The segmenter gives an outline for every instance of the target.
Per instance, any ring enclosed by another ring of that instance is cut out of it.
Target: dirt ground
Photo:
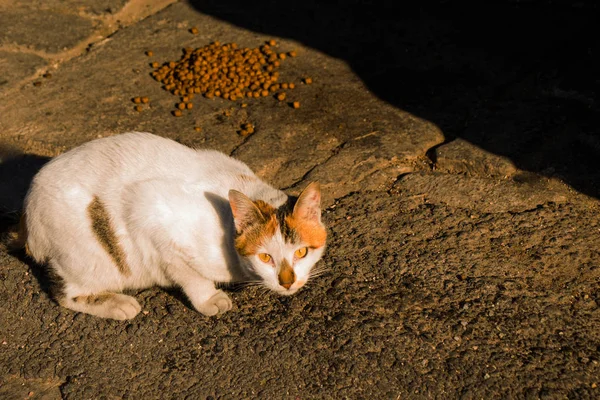
[[[53,80],[33,89],[31,76],[0,93],[0,140],[29,154],[0,161],[0,232],[14,222],[31,176],[52,156],[105,132],[111,135],[127,129],[151,130],[188,144],[218,148],[249,163],[263,177],[294,193],[309,180],[321,180],[326,194],[323,217],[329,231],[328,247],[322,263],[328,269],[295,296],[283,298],[255,287],[228,289],[234,301],[233,311],[210,319],[195,312],[180,291],[155,288],[134,293],[144,311],[129,322],[105,320],[60,308],[48,298],[43,270],[20,253],[0,252],[0,398],[79,399],[408,399],[435,398],[600,399],[600,253],[598,95],[597,5],[591,2],[501,1],[485,6],[432,0],[418,5],[393,2],[294,2],[284,6],[277,2],[196,1],[175,3],[111,34],[106,42],[55,66]],[[147,61],[142,51],[152,46],[157,53],[175,48],[193,24],[216,36],[252,41],[272,36],[301,50],[295,74],[308,73],[315,77],[315,87],[296,94],[304,106],[297,112],[274,102],[255,103],[225,119],[222,103],[196,104],[199,117],[177,120],[167,114],[173,100],[140,73],[125,82],[117,80]],[[147,89],[157,104],[140,119],[125,101]],[[234,126],[246,118],[257,122],[258,132],[247,140],[235,135]],[[200,136],[189,128],[200,120],[206,131]],[[118,9],[127,2],[106,0]]]

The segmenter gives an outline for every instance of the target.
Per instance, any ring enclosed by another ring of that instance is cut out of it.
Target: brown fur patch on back
[[[119,244],[114,230],[111,224],[110,217],[105,207],[96,195],[88,207],[88,212],[91,222],[91,227],[97,239],[114,261],[120,273],[127,276],[131,274],[131,271],[126,262],[126,258],[123,250]]]
[[[320,224],[314,221],[302,219],[297,217],[293,214],[285,216],[285,225],[289,231],[296,233],[301,242],[305,243],[312,248],[318,248],[325,245],[327,234],[325,228]]]
[[[99,305],[105,302],[113,296],[113,294],[108,293],[105,293],[101,294],[92,295],[84,296],[78,296],[73,298],[72,300],[77,303],[85,303],[91,305]]]
[[[242,232],[239,233],[235,239],[235,246],[239,254],[243,256],[248,256],[257,253],[260,246],[267,238],[274,235],[278,227],[278,224],[274,208],[266,202],[260,200],[254,201],[254,202],[261,214],[262,218],[258,218],[247,225]]]
[[[288,288],[295,282],[296,278],[295,272],[286,259],[283,259],[278,276],[279,283],[284,287]]]

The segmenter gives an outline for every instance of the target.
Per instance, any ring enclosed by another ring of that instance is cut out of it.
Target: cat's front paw
[[[224,313],[228,311],[232,308],[232,302],[228,295],[224,292],[222,290],[218,290],[214,295],[201,305],[196,308],[201,313],[207,316],[212,316]]]

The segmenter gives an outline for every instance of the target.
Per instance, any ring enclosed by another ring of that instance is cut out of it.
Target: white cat
[[[326,231],[321,221],[319,184],[311,183],[298,198],[290,197],[257,178],[247,165],[216,151],[192,149],[168,139],[146,133],[133,132],[92,141],[58,156],[42,168],[35,177],[26,198],[20,239],[34,260],[48,266],[48,273],[53,279],[51,294],[64,307],[106,318],[131,319],[142,309],[134,297],[119,293],[126,289],[139,289],[154,286],[180,286],[197,310],[208,316],[228,311],[233,306],[227,294],[215,287],[215,282],[247,281],[258,278],[263,285],[282,295],[292,295],[308,281],[313,267],[322,256],[326,241]]]

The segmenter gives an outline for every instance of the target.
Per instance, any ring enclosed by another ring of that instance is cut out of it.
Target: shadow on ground
[[[6,145],[0,144],[0,218],[6,219],[6,223],[12,223],[19,219],[19,213],[22,207],[27,191],[34,176],[51,158],[32,154],[23,154],[17,149]],[[0,219],[0,226],[4,225]]]
[[[198,11],[254,31],[290,38],[346,61],[374,93],[397,107],[433,122],[442,128],[448,142],[460,138],[490,152],[510,158],[520,169],[561,178],[581,192],[597,197],[600,193],[600,175],[594,161],[600,154],[600,139],[594,122],[600,114],[597,103],[600,83],[595,74],[600,68],[597,40],[600,34],[595,18],[598,5],[589,1],[502,1],[470,3],[439,0],[408,2],[385,0],[362,1],[312,0],[281,2],[270,0],[251,2],[236,0],[190,0]]]

